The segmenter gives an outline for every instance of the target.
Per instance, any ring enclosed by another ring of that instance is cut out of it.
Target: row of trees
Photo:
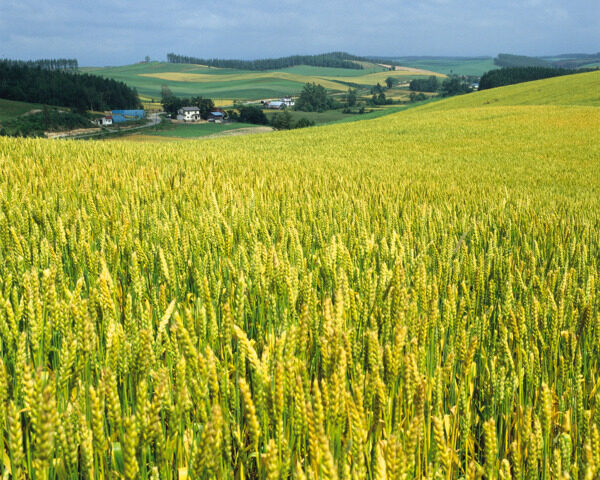
[[[69,72],[58,69],[49,69],[19,61],[5,60],[0,62],[0,98],[19,101],[69,107],[79,111],[92,110],[125,109],[135,109],[141,106],[136,90],[129,87],[122,82],[93,75]]]
[[[409,84],[409,90],[417,92],[437,92],[440,87],[440,82],[436,76],[431,76],[424,79],[423,78],[415,79],[411,80]]]
[[[557,57],[549,59],[537,57],[532,57],[519,55],[505,54],[499,54],[494,60],[494,64],[503,68],[530,67],[562,68],[569,69],[577,69],[595,63],[600,62],[600,52],[593,54],[574,54],[558,55]]]
[[[541,58],[518,55],[506,54],[500,53],[494,60],[494,64],[500,67],[506,68],[519,67],[542,67],[553,68],[553,65],[549,62]]]
[[[416,92],[430,92],[432,93],[439,92],[441,96],[445,97],[468,93],[473,91],[472,83],[468,77],[454,76],[450,76],[441,82],[436,76],[431,76],[425,79],[412,79],[409,85],[409,89],[415,94],[410,96],[412,101],[419,101],[428,98],[423,94],[416,94]]]
[[[543,67],[515,67],[513,68],[504,68],[488,71],[481,78],[479,84],[479,90],[483,90],[502,86],[548,78],[576,73],[579,72],[575,70]]]
[[[294,66],[303,65],[322,67],[330,67],[352,69],[363,69],[362,65],[357,63],[361,58],[342,52],[334,52],[318,55],[297,55],[272,59],[244,60],[210,59],[206,59],[190,56],[178,55],[174,53],[167,54],[167,62],[174,63],[197,64],[221,68],[228,68],[244,70],[269,70],[285,68]]]
[[[194,106],[199,107],[201,118],[207,120],[210,112],[214,111],[215,106],[213,100],[208,98],[204,98],[200,96],[189,98],[177,98],[168,87],[163,86],[161,92],[161,102],[165,112],[172,116],[176,116],[179,109],[186,106]]]
[[[74,71],[74,72],[78,71],[78,63],[77,59],[72,59],[61,58],[57,59],[41,59],[29,61],[17,61],[26,65],[35,67],[39,67],[46,70]]]

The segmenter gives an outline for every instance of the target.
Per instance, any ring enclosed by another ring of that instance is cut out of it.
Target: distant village
[[[197,122],[202,121],[200,108],[196,106],[185,106],[178,109],[176,119],[177,121],[190,122]],[[279,100],[261,100],[260,104],[264,109],[273,110],[280,110],[293,107],[295,103],[291,96],[281,97]],[[227,113],[221,108],[216,108],[208,114],[207,122],[221,123],[227,120]]]

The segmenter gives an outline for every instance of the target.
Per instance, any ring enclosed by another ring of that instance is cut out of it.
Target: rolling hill
[[[162,143],[84,142],[0,138],[0,306],[0,377],[2,381],[0,418],[7,431],[1,468],[18,477],[93,478],[96,471],[113,478],[437,478],[514,478],[563,478],[596,476],[600,419],[600,107],[598,100],[599,71],[478,92],[372,120],[246,137]]]
[[[365,64],[364,69],[356,70],[351,69],[305,66],[296,66],[272,71],[260,72],[210,67],[198,65],[152,62],[152,63],[118,67],[95,68],[91,67],[80,69],[85,72],[100,75],[122,81],[137,89],[140,94],[147,98],[159,99],[162,85],[168,86],[175,95],[184,97],[199,96],[221,99],[239,99],[254,100],[298,94],[306,82],[319,83],[333,91],[345,91],[353,85],[373,86],[378,82],[383,83],[389,75],[403,81],[408,81],[413,78],[441,74],[419,69],[410,69],[391,71],[375,64]]]

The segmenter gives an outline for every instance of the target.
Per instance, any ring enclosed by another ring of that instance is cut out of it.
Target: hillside
[[[0,122],[12,119],[19,116],[32,111],[37,111],[41,110],[42,106],[41,104],[37,104],[31,103],[14,101],[12,100],[0,99]]]
[[[428,105],[422,108],[429,110],[436,110],[480,107],[485,106],[549,105],[580,106],[591,106],[600,107],[600,71],[590,72],[546,79],[507,86],[476,92],[465,96],[461,96],[445,100]]]
[[[390,59],[404,66],[429,70],[447,75],[453,74],[458,75],[481,76],[486,72],[499,67],[495,65],[492,57],[408,57],[391,57]]]
[[[600,160],[598,72],[511,86],[451,99],[373,120],[246,137],[147,144],[34,140],[0,138],[0,306],[0,421],[7,431],[0,468],[17,478],[94,478],[99,471],[108,478],[232,478],[462,478],[465,470],[483,478],[509,478],[517,470],[525,478],[595,478],[600,426]]]
[[[396,77],[402,81],[432,75],[440,75],[430,71],[410,69],[390,71],[374,64],[366,64],[363,69],[350,69],[307,66],[303,65],[263,72],[259,72],[210,67],[199,65],[154,62],[146,64],[136,64],[131,66],[82,69],[83,71],[122,81],[135,88],[143,96],[156,99],[160,98],[161,86],[166,84],[175,95],[183,97],[200,96],[221,99],[241,99],[254,100],[298,94],[306,82],[319,83],[333,91],[345,91],[352,85],[360,85],[371,86],[378,82],[383,83],[388,76]]]

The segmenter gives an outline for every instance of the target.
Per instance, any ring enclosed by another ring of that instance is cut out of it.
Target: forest
[[[57,58],[59,59],[40,59],[28,61],[21,62],[29,66],[38,67],[47,70],[78,71],[79,66],[77,59]]]
[[[515,67],[511,68],[502,68],[489,71],[482,76],[479,83],[479,90],[483,90],[513,84],[571,74],[580,72],[575,70],[549,67]]]
[[[229,68],[243,70],[267,70],[285,68],[300,65],[354,69],[363,69],[363,66],[355,62],[364,59],[344,52],[333,52],[329,53],[316,55],[297,55],[272,59],[243,60],[211,59],[204,59],[195,57],[179,55],[172,53],[167,54],[167,62],[172,63],[196,64],[222,68]]]
[[[138,108],[140,103],[136,90],[129,87],[124,83],[94,75],[68,72],[62,68],[52,67],[50,61],[44,66],[29,62],[9,60],[2,60],[0,64],[0,98],[11,100],[67,107],[82,111],[88,110],[105,111],[103,110]]]

